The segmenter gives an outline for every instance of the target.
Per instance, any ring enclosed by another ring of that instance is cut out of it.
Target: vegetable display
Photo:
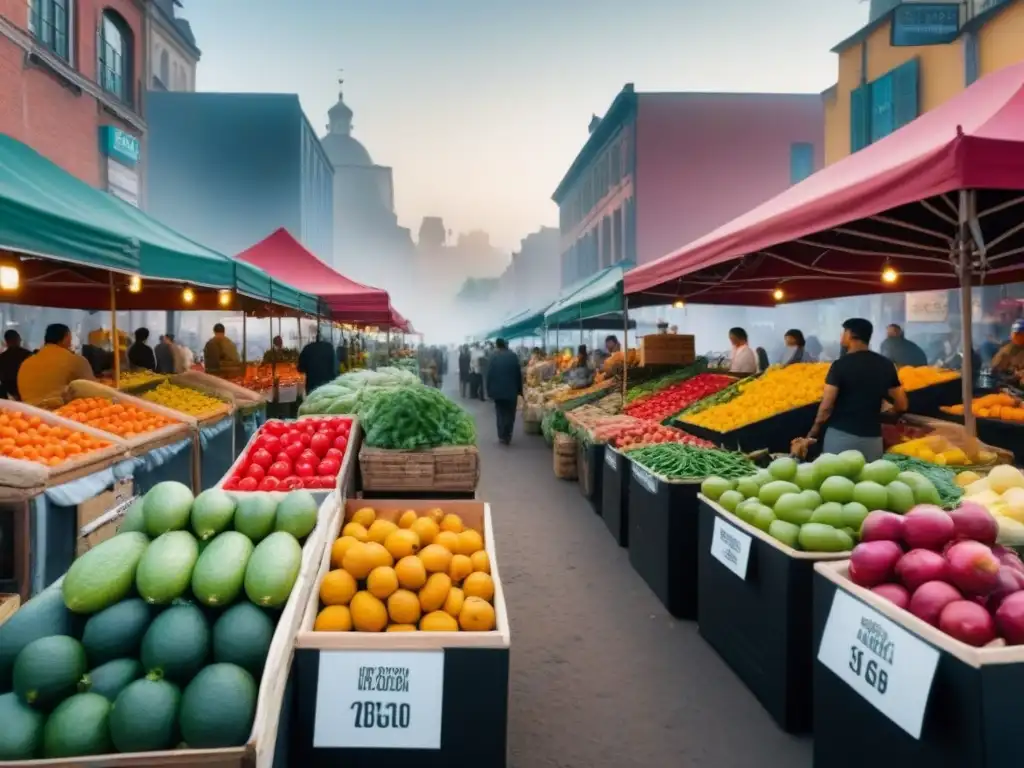
[[[354,512],[331,547],[331,570],[322,578],[319,595],[322,608],[314,623],[314,631],[396,632],[401,631],[490,631],[496,628],[495,586],[482,532],[465,524],[459,516],[436,508],[421,514],[413,510],[404,511],[395,522],[379,517],[373,508],[365,507]]]
[[[627,415],[656,422],[661,422],[687,408],[694,403],[735,383],[735,378],[719,374],[701,373],[693,377],[669,386],[641,399],[635,400],[623,409]]]
[[[822,397],[825,380],[830,363],[799,363],[780,368],[771,368],[762,375],[739,384],[739,395],[731,400],[695,413],[687,413],[679,418],[684,422],[693,424],[722,433],[729,432],[799,407],[819,402]]]
[[[742,454],[721,450],[698,447],[677,443],[662,443],[640,447],[629,452],[629,459],[660,477],[671,479],[693,479],[714,476],[722,478],[733,478],[740,477],[753,471],[756,467]]]
[[[617,432],[611,440],[613,446],[622,451],[630,451],[649,445],[665,443],[677,443],[702,448],[714,448],[715,444],[696,437],[676,428],[665,426],[655,422],[637,420],[632,424],[626,425]]]
[[[938,492],[941,506],[948,508],[955,505],[963,495],[963,489],[957,484],[954,470],[945,468],[932,463],[923,461],[911,457],[888,453],[883,458],[895,464],[901,471],[913,471],[919,473],[930,481]]]
[[[692,377],[706,370],[708,362],[703,358],[697,358],[694,363],[688,366],[634,385],[630,386],[626,394],[626,404],[631,403],[641,398],[646,397],[664,388]]]
[[[999,543],[1015,546],[1024,546],[1024,474],[1018,469],[1009,465],[1000,465],[992,468],[986,477],[980,477],[977,473],[969,471],[960,473],[955,479],[956,484],[963,487],[963,500],[983,506],[993,515],[999,527]]]
[[[1019,398],[1007,393],[993,393],[972,400],[972,412],[976,417],[994,419],[1018,423],[1024,422],[1024,404]],[[952,415],[964,416],[964,404],[950,406],[942,406],[941,410]]]
[[[248,494],[245,500],[213,488],[194,498],[189,488],[179,483],[161,482],[130,507],[117,534],[77,558],[63,578],[29,601],[0,627],[0,760],[59,759],[124,752],[233,747],[245,744],[252,731],[259,685],[279,615],[297,580],[302,553],[300,542],[317,526],[318,505],[307,491],[283,495]],[[269,523],[267,532],[256,540],[240,532],[253,503]]]
[[[965,501],[950,513],[931,505],[918,505],[902,517],[884,512],[872,512],[864,522],[862,532],[863,541],[854,548],[850,558],[849,577],[852,582],[870,590],[957,640],[975,647],[1024,644],[1024,564],[1014,550],[996,544],[998,523],[984,507],[970,501]]]
[[[442,446],[473,445],[476,440],[475,423],[471,416],[439,391],[433,388],[419,386],[382,391],[362,414],[366,445],[375,448],[409,450]]]
[[[572,427],[563,411],[559,409],[554,409],[543,416],[541,424],[542,433],[546,440],[550,440],[555,432],[560,432],[571,435]]]
[[[353,414],[361,415],[364,409],[372,405],[377,395],[395,388],[409,388],[422,387],[419,377],[409,371],[392,368],[381,368],[376,371],[360,370],[347,373],[309,393],[299,408],[299,415],[320,415]]]
[[[321,418],[309,418],[291,422],[271,420],[261,427],[235,471],[223,483],[224,490],[245,492],[305,489],[334,489],[349,442],[352,420],[348,417]]]

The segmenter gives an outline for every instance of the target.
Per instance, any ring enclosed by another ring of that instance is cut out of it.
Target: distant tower
[[[422,221],[419,229],[418,242],[420,248],[433,249],[439,249],[445,245],[446,239],[446,232],[442,217],[432,216],[425,216]]]

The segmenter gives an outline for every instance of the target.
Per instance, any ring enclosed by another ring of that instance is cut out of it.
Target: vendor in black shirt
[[[135,342],[129,347],[127,355],[129,364],[133,370],[143,370],[156,371],[157,365],[154,351],[147,343],[150,333],[148,329],[143,327],[135,331]]]
[[[846,354],[832,363],[827,375],[823,398],[815,421],[807,437],[794,440],[792,448],[794,454],[804,456],[826,427],[823,447],[825,452],[837,454],[846,450],[859,450],[868,462],[879,459],[883,456],[882,424],[882,410],[887,399],[892,401],[892,410],[896,413],[906,412],[908,405],[907,397],[900,383],[895,366],[889,359],[869,349],[873,326],[867,319],[853,318],[844,323],[841,344]]]
[[[32,351],[24,349],[21,345],[22,341],[19,332],[9,328],[4,335],[5,349],[0,355],[0,397],[15,400],[21,400],[17,385],[18,373],[23,362],[32,355]]]

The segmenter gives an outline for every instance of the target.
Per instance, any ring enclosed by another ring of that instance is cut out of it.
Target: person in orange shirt
[[[85,358],[71,350],[72,337],[68,326],[61,324],[52,324],[46,327],[43,348],[22,363],[17,378],[18,388],[23,402],[33,405],[38,405],[49,400],[59,400],[65,387],[75,380],[95,380],[92,368]]]

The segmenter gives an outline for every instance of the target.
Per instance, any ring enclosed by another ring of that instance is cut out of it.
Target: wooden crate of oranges
[[[509,629],[496,559],[488,504],[476,501],[424,501],[346,500],[332,546],[326,546],[318,577],[319,592],[311,595],[296,642],[298,648],[339,649],[398,649],[452,647],[509,647]]]

